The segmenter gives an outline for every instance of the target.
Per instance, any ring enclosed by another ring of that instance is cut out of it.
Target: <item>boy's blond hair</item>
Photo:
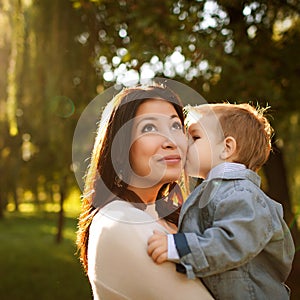
[[[218,118],[223,134],[224,138],[231,136],[236,140],[236,145],[237,145],[235,162],[244,164],[248,168],[254,171],[258,171],[268,159],[271,149],[271,140],[273,129],[264,114],[266,110],[265,108],[256,108],[248,104],[237,104],[224,103],[220,104],[206,104],[192,107],[190,106],[186,108],[187,115],[194,112],[203,115],[214,115]]]

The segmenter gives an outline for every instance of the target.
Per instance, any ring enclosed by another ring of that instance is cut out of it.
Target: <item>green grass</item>
[[[77,300],[92,299],[90,288],[87,278],[84,274],[77,257],[75,254],[76,250],[75,244],[76,218],[65,217],[64,230],[64,238],[61,244],[55,244],[55,239],[57,220],[57,214],[42,212],[36,213],[30,212],[26,213],[22,213],[6,213],[4,219],[0,221],[0,299],[7,300],[51,300],[55,299],[68,300],[68,299]]]
[[[57,214],[59,206],[51,204],[43,208],[48,211],[36,211],[34,205],[30,204],[24,204],[21,208],[22,213],[10,212],[6,212],[3,220],[0,219],[0,300],[92,300],[91,290],[87,278],[84,274],[77,257],[75,243],[76,219],[79,212],[79,196],[69,197],[64,206],[66,214],[63,234],[64,238],[61,244],[56,244],[55,239],[58,215]],[[293,275],[287,284],[292,288],[291,300],[299,299],[300,289],[297,281],[300,275],[300,263],[295,263],[300,261],[300,254],[298,250],[296,255],[298,258],[295,262],[293,269]]]

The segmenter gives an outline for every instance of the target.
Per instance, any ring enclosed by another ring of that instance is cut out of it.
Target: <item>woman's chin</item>
[[[182,169],[178,170],[167,171],[163,178],[164,183],[168,183],[176,181],[180,179],[181,174],[181,170]]]

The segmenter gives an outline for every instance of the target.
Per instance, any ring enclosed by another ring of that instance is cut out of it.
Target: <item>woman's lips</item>
[[[162,158],[158,160],[161,162],[163,162],[167,164],[176,164],[180,162],[181,160],[181,159],[180,155],[167,155],[169,156],[165,156]]]

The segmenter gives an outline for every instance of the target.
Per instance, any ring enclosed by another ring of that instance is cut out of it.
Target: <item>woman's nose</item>
[[[169,148],[170,149],[176,149],[177,147],[176,143],[169,137],[165,137],[165,138],[162,144],[162,147],[165,149]]]

